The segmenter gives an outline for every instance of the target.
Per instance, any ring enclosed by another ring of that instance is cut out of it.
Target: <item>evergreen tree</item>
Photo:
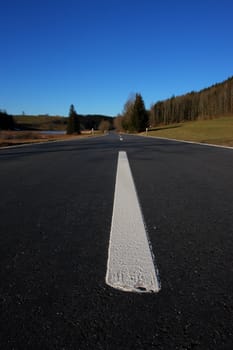
[[[1,129],[4,130],[13,130],[15,126],[15,124],[12,116],[7,114],[7,112],[5,111],[0,110],[0,131]]]
[[[134,103],[132,116],[131,121],[131,126],[133,130],[138,132],[143,131],[145,130],[148,125],[148,114],[145,108],[144,102],[141,95],[140,94],[136,94],[135,102]]]
[[[67,134],[80,134],[80,124],[79,117],[76,111],[75,110],[73,103],[70,107],[69,115],[68,119],[67,128]]]

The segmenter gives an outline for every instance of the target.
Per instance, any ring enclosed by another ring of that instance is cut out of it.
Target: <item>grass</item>
[[[180,140],[192,141],[196,142],[213,144],[220,145],[233,146],[233,117],[223,117],[217,119],[196,121],[192,122],[188,122],[163,126],[151,129],[148,133],[149,136],[153,136],[169,138]]]
[[[93,136],[90,131],[88,132],[83,133],[80,135],[73,135],[59,134],[47,135],[41,134],[35,131],[0,131],[0,147],[11,146],[19,145],[24,144],[29,144],[41,142],[45,142],[61,140],[78,139],[84,138],[91,137]],[[96,130],[94,136],[99,136],[101,135],[99,133],[96,135]]]

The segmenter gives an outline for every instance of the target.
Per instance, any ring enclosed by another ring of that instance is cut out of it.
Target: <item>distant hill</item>
[[[198,92],[190,92],[181,96],[174,96],[166,100],[156,102],[152,107],[150,113],[150,124],[153,126],[160,124],[164,124],[177,123],[185,121],[191,121],[199,119],[209,119],[224,116],[233,116],[233,77],[230,78],[220,83],[213,85]]]
[[[93,128],[94,129],[98,129],[101,122],[101,121],[105,120],[109,121],[110,124],[113,129],[113,122],[114,118],[109,116],[103,115],[95,115],[89,114],[91,115],[79,115],[80,119],[81,129],[87,129],[89,130]]]
[[[67,122],[68,118],[63,116],[58,116],[40,115],[34,116],[36,115],[14,115],[13,118],[15,124],[15,128],[26,130],[48,130],[59,131],[66,130]],[[101,115],[79,115],[81,127],[82,130],[91,129],[93,128],[97,130],[102,120],[108,120],[113,127],[113,118],[109,116]]]

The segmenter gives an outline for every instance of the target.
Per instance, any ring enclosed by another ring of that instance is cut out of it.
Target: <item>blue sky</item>
[[[147,108],[156,101],[165,99],[173,95],[178,95],[194,90],[196,91],[222,81],[233,75],[233,28],[232,24],[233,4],[232,0],[159,0],[0,0],[0,109],[6,109],[8,113],[19,114],[23,111],[27,114],[49,114],[68,115],[70,104],[74,104],[78,113],[83,114],[94,113],[112,115],[120,114],[124,104],[132,93],[141,92]]]

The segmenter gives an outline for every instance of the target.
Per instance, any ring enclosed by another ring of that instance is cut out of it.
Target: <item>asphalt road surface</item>
[[[0,150],[0,279],[0,349],[44,349],[173,349],[233,349],[233,150],[134,136],[123,136],[122,142],[116,133],[103,137],[74,141],[43,144]],[[127,153],[143,215],[159,272],[161,287],[160,293],[130,293],[111,288],[105,282],[118,154],[119,150]]]

